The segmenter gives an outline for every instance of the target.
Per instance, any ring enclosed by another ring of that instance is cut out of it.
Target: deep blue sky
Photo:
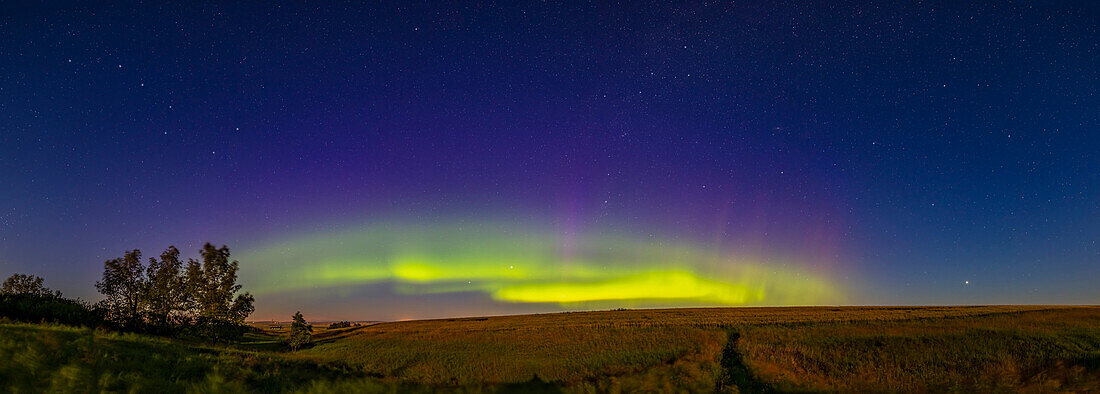
[[[790,257],[845,281],[850,303],[1095,303],[1100,294],[1100,83],[1100,6],[1095,2],[1000,2],[976,5],[947,1],[776,5],[771,2],[664,4],[461,3],[450,5],[323,3],[265,6],[230,3],[0,5],[0,273],[33,272],[69,295],[95,299],[93,283],[106,259],[136,247],[152,254],[171,243],[191,251],[207,240],[247,250],[274,240],[359,226],[381,217],[420,224],[481,218],[507,223],[544,224],[550,232],[622,233],[679,240],[733,253]],[[262,270],[263,262],[241,261],[245,270]],[[260,299],[261,310],[283,313]]]

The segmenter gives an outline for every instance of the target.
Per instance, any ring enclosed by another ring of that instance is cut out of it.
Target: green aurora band
[[[686,243],[610,236],[575,236],[551,235],[495,224],[412,225],[400,223],[382,223],[361,229],[287,240],[240,253],[242,264],[257,264],[254,268],[242,270],[249,288],[258,295],[390,283],[398,294],[484,293],[499,303],[551,303],[572,308],[618,306],[789,305],[842,304],[845,295],[836,284],[822,275],[784,261],[737,258]]]

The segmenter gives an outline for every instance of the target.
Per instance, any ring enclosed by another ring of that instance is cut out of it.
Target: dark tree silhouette
[[[0,294],[11,295],[15,295],[19,294],[41,296],[52,296],[61,297],[61,292],[54,293],[43,285],[44,279],[35,275],[15,274],[5,280],[0,287]]]
[[[195,305],[199,318],[210,320],[223,320],[242,324],[244,320],[253,310],[252,304],[255,299],[248,293],[236,294],[242,287],[236,283],[239,266],[239,261],[229,260],[230,254],[228,247],[215,248],[212,244],[206,243],[200,252],[202,258],[201,267],[194,260],[189,264],[187,276],[191,283],[187,286],[197,301]]]
[[[186,320],[185,311],[186,300],[189,296],[185,293],[184,278],[181,274],[182,268],[182,263],[179,258],[180,251],[173,246],[169,246],[161,255],[159,261],[155,258],[150,258],[146,274],[147,283],[144,300],[146,304],[149,323],[158,330],[163,331],[169,330],[173,325],[181,324]]]
[[[141,262],[141,252],[137,249],[125,252],[124,257],[107,260],[104,264],[104,271],[102,280],[96,283],[96,288],[106,297],[103,303],[110,319],[124,326],[132,327],[141,324],[144,308],[144,301],[146,285],[145,269]]]
[[[235,339],[244,333],[244,321],[254,310],[254,298],[250,293],[236,294],[242,287],[236,283],[239,261],[231,260],[228,246],[217,248],[207,242],[200,251],[202,261],[190,260],[184,274],[185,288],[193,301],[190,306],[195,316],[195,325],[203,334],[217,341],[224,339]]]

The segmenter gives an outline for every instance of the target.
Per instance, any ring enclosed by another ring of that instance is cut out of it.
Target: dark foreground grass
[[[258,391],[275,392],[309,388],[313,381],[325,382],[342,378],[360,376],[359,372],[328,363],[317,363],[291,359],[278,354],[269,354],[195,345],[135,334],[121,334],[88,329],[46,325],[0,324],[0,386],[7,392],[236,392]],[[360,387],[384,392],[388,387],[368,379],[358,379]]]
[[[0,324],[0,391],[259,392],[563,392],[961,391],[1100,391],[1100,307],[998,307],[860,308],[731,308],[612,311],[382,323],[335,330],[317,329],[317,345],[299,352],[287,353],[274,333],[250,334],[246,342],[231,348],[167,339],[56,326]]]

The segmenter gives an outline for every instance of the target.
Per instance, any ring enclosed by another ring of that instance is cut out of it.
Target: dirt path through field
[[[716,385],[717,392],[722,393],[729,392],[752,393],[772,393],[776,391],[766,382],[758,379],[744,363],[741,355],[738,351],[737,346],[740,339],[740,332],[735,329],[730,331],[728,339],[721,356],[721,364],[723,371]]]

